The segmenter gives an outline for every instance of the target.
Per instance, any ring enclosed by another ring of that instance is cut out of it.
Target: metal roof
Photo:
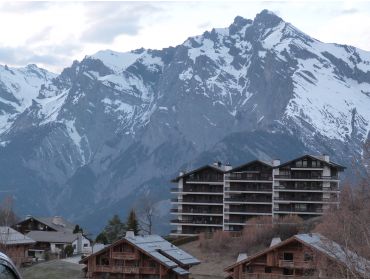
[[[337,243],[317,233],[311,234],[300,234],[293,236],[297,239],[313,247],[319,251],[331,257],[336,259],[346,265],[352,267],[359,273],[367,277],[369,276],[370,270],[370,261],[360,256],[354,252],[350,250],[344,248]]]
[[[1,226],[0,229],[0,243],[8,245],[25,244],[32,244],[36,242],[32,239],[13,229],[9,227]]]
[[[78,235],[73,233],[57,231],[29,231],[31,232],[27,233],[27,237],[29,237],[34,240],[38,242],[45,242],[64,243],[71,243],[75,240],[76,240]]]
[[[174,267],[178,266],[178,263],[182,265],[193,265],[198,264],[201,262],[191,255],[172,244],[161,237],[157,235],[149,235],[143,236],[137,235],[139,236],[124,237],[127,241],[135,245],[150,255],[162,262],[168,265],[168,267]]]

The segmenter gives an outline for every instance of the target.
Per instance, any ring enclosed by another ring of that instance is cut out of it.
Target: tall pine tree
[[[131,210],[128,217],[126,224],[127,230],[132,231],[136,234],[135,235],[139,234],[139,224],[134,209],[131,209]]]

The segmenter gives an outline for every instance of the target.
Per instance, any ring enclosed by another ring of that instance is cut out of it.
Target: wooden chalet
[[[239,279],[245,278],[252,279],[259,278],[270,279],[307,278],[343,278],[343,275],[348,275],[348,278],[368,278],[370,270],[370,262],[354,253],[341,247],[340,245],[326,238],[319,234],[299,234],[281,242],[272,242],[270,247],[260,252],[249,257],[245,257],[224,270],[229,274],[228,278]]]
[[[28,251],[31,246],[36,242],[28,237],[20,233],[9,227],[2,226],[0,229],[0,251],[8,256],[13,262],[16,266],[20,266],[31,261],[28,255]]]
[[[124,238],[81,260],[80,263],[85,265],[86,278],[135,278],[139,279],[148,278],[188,278],[189,273],[188,269],[192,266],[200,263],[197,259],[157,235],[135,236],[130,230]]]

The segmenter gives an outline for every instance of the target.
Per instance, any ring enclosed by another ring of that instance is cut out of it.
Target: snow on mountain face
[[[57,76],[40,69],[0,69],[0,103],[5,132],[0,134],[0,174],[4,181],[23,191],[16,195],[27,213],[26,205],[33,205],[32,195],[26,197],[21,194],[43,188],[41,209],[62,213],[83,221],[102,209],[109,215],[113,207],[130,206],[143,188],[160,201],[169,196],[166,187],[171,176],[190,163],[214,160],[211,156],[237,164],[255,157],[271,155],[287,159],[286,154],[309,152],[316,153],[325,152],[337,156],[337,160],[345,164],[348,157],[360,154],[359,147],[368,136],[370,123],[370,53],[352,47],[322,43],[310,37],[270,12],[264,10],[252,20],[237,17],[229,27],[215,29],[188,39],[181,45],[161,50],[138,50],[122,53],[106,50],[86,57],[80,62],[76,61]],[[21,166],[20,176],[12,177],[11,166]],[[66,200],[70,206],[65,210]]]
[[[0,66],[0,133],[9,128],[16,115],[22,112],[32,104],[32,100],[37,98],[40,89],[42,85],[48,83],[52,78],[56,77],[56,74],[51,73],[43,69],[39,68],[35,65],[31,64],[23,68],[14,68],[6,66]]]

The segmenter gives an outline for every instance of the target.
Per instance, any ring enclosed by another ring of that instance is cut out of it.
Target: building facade
[[[251,256],[238,261],[224,270],[229,274],[227,278],[236,279],[279,279],[302,278],[343,278],[343,275],[353,276],[349,278],[368,278],[370,265],[369,261],[317,233],[311,233],[309,234],[299,234],[276,244],[272,243],[270,247]],[[346,274],[349,267],[352,274]]]
[[[124,238],[81,260],[80,263],[86,265],[85,270],[86,278],[117,278],[144,279],[153,278],[155,279],[188,278],[189,274],[188,269],[192,266],[200,263],[197,259],[157,235],[135,236],[133,232],[129,231]]]
[[[316,156],[306,155],[282,164],[277,160],[266,162],[257,160],[244,164],[235,168],[217,163],[205,166],[187,173],[182,173],[171,182],[177,183],[177,187],[172,189],[172,193],[177,196],[172,201],[173,207],[170,212],[178,218],[171,220],[171,224],[177,227],[170,234],[175,235],[194,235],[204,232],[212,232],[217,230],[234,231],[240,231],[249,219],[260,216],[269,216],[273,218],[294,214],[305,218],[309,218],[321,215],[330,205],[339,203],[339,173],[344,170],[343,166],[330,161],[328,156]]]

